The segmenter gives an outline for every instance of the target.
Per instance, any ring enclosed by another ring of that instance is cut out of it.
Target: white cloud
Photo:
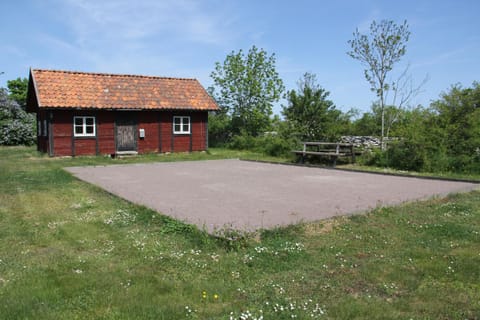
[[[38,52],[44,52],[44,64],[56,63],[58,68],[81,69],[88,71],[152,74],[174,76],[198,76],[194,74],[189,74],[188,70],[199,68],[198,60],[213,66],[212,53],[230,50],[246,31],[241,25],[242,20],[238,18],[239,13],[234,10],[233,4],[215,0],[204,1],[184,0],[62,0],[52,0],[37,3],[40,12],[48,12],[45,17],[52,23],[40,26],[32,35]]]
[[[224,17],[229,15],[224,11],[225,6],[212,9],[190,0],[164,0],[160,1],[152,0],[131,1],[127,0],[114,1],[110,0],[101,1],[93,0],[68,0],[64,8],[67,13],[67,24],[71,26],[79,44],[84,45],[96,39],[110,42],[117,41],[131,42],[154,38],[159,42],[171,40],[193,41],[202,44],[214,44],[221,45],[229,41],[231,35],[229,33],[231,20]]]

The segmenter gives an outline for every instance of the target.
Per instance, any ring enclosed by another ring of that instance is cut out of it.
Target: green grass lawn
[[[251,235],[226,231],[227,238],[212,237],[195,227],[175,221],[144,207],[134,205],[74,178],[61,168],[68,166],[141,162],[213,159],[239,157],[268,160],[260,154],[214,149],[207,153],[164,155],[149,155],[124,159],[110,159],[105,157],[49,158],[38,154],[33,148],[17,147],[0,147],[0,319],[353,319],[480,319],[480,192],[476,191],[394,207],[378,208],[366,214],[288,227]]]

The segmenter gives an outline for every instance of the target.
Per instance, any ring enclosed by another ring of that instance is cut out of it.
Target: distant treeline
[[[427,107],[419,106],[412,108],[398,108],[388,105],[385,110],[386,135],[396,139],[389,139],[384,151],[379,149],[367,152],[359,159],[365,164],[405,170],[436,172],[480,172],[480,84],[475,81],[471,87],[466,88],[456,85]],[[210,115],[209,134],[210,146],[222,146],[240,149],[251,149],[263,152],[273,156],[291,156],[291,150],[298,148],[299,142],[307,140],[328,141],[338,141],[342,135],[369,136],[380,136],[381,126],[379,106],[374,105],[369,112],[360,114],[356,111],[343,112],[335,108],[333,102],[327,99],[329,93],[307,78],[311,75],[307,75],[306,79],[297,91],[290,91],[287,95],[288,105],[283,107],[283,120],[276,116],[271,118],[263,133],[255,135],[241,130],[235,134],[231,127],[234,121],[230,115],[223,113]]]

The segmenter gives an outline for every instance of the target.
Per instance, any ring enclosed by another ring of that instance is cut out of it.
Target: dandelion
[[[219,297],[218,294],[214,294],[213,296],[214,300],[218,300]]]
[[[207,292],[206,291],[202,291],[202,299],[206,299],[207,297]]]

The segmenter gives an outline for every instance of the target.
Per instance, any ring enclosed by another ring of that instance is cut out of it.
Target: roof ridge
[[[199,81],[195,78],[169,77],[165,76],[140,75],[128,74],[103,73],[99,72],[88,72],[80,71],[60,70],[46,69],[36,68],[32,68],[33,72],[37,71],[42,72],[66,73],[69,74],[80,74],[100,76],[108,76],[123,77],[142,78],[161,79],[176,80],[180,80]]]

